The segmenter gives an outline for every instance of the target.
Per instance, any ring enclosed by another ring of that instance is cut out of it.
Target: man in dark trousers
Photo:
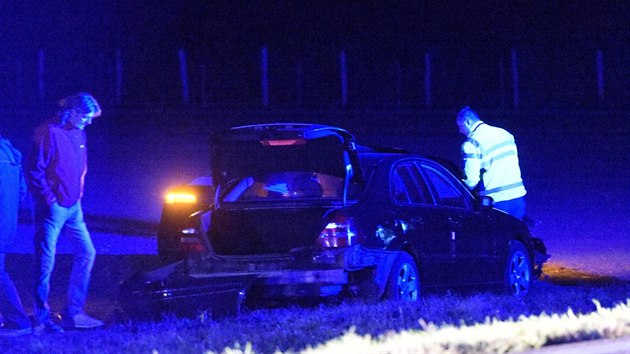
[[[35,315],[35,331],[62,332],[64,328],[91,328],[103,326],[103,322],[86,314],[83,309],[87,298],[90,279],[96,252],[85,223],[81,203],[84,187],[84,180],[87,170],[87,152],[85,127],[101,114],[100,106],[91,94],[80,92],[62,99],[59,103],[59,111],[52,119],[47,121],[36,130],[32,153],[29,163],[27,174],[30,189],[36,201],[35,216],[36,220],[35,243],[36,258]],[[70,276],[67,302],[63,315],[63,328],[51,320],[48,300],[50,289],[50,282],[55,260],[57,240],[64,228],[74,245],[74,259]]]
[[[5,268],[5,258],[7,253],[11,251],[11,247],[17,232],[19,203],[26,193],[26,185],[23,174],[21,162],[22,158],[21,153],[6,139],[0,136],[0,313],[3,318],[0,335],[5,337],[22,335],[31,333],[31,322],[24,310],[20,299],[13,282]]]

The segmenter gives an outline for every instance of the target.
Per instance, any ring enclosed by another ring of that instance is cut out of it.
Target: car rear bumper
[[[247,276],[251,277],[251,288],[255,295],[261,297],[324,297],[337,295],[342,292],[344,288],[349,282],[348,272],[342,268],[334,269],[291,269],[268,271],[246,272],[237,272],[194,274],[189,275],[193,278],[198,279],[204,279],[209,282],[214,282],[213,279],[223,279],[233,277],[240,277]]]
[[[202,274],[176,274],[176,271],[167,271],[157,277],[153,272],[138,274],[122,283],[119,304],[131,318],[150,319],[158,319],[163,314],[174,314],[178,316],[193,317],[202,313],[217,318],[240,314],[248,298],[253,303],[258,303],[273,299],[299,298],[324,298],[340,294],[348,283],[348,273],[341,269],[311,270],[258,271],[254,272],[222,272]]]
[[[325,297],[338,295],[346,290],[352,291],[359,282],[364,286],[366,281],[378,287],[382,293],[389,273],[389,269],[398,252],[393,251],[373,250],[357,246],[352,247],[328,249],[293,257],[285,255],[274,256],[270,255],[240,257],[236,256],[212,256],[202,261],[195,263],[199,266],[191,269],[190,276],[198,278],[206,278],[232,276],[248,274],[253,277],[251,290],[256,296],[265,297]]]
[[[183,271],[184,267],[182,261],[150,272],[138,273],[121,283],[120,290],[119,303],[126,313],[133,318],[156,319],[163,314],[168,313],[188,317],[195,316],[202,312],[216,318],[239,314],[245,301],[246,291],[250,286],[253,279],[251,275],[244,274],[229,276],[220,276],[204,279],[188,277]]]
[[[263,302],[267,300],[292,299],[311,299],[332,297],[354,289],[358,281],[376,284],[383,282],[388,273],[381,265],[390,263],[382,259],[392,255],[395,259],[395,252],[371,251],[358,247],[353,248],[340,249],[299,257],[266,255],[257,257],[233,257],[211,256],[206,258],[179,262],[150,272],[138,274],[122,283],[121,305],[128,314],[137,317],[150,317],[165,312],[169,312],[187,316],[196,315],[201,311],[211,310],[213,316],[221,316],[240,313],[244,301]]]

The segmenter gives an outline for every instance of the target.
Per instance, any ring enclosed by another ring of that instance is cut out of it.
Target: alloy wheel
[[[522,250],[518,250],[513,252],[508,264],[508,284],[513,295],[519,297],[525,296],[529,290],[531,283],[531,276],[529,260],[526,254]]]
[[[398,276],[396,282],[397,290],[400,301],[407,301],[412,302],[417,301],[419,292],[419,285],[418,276],[414,268],[411,264],[407,263],[403,263],[399,269]]]

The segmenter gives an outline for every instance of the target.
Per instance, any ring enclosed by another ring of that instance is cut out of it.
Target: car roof
[[[357,147],[358,155],[363,167],[365,168],[371,165],[377,164],[381,161],[388,158],[392,159],[405,158],[415,158],[439,164],[446,169],[458,179],[464,179],[463,171],[454,163],[447,159],[434,156],[412,153],[403,149],[386,147],[371,147],[359,145]]]

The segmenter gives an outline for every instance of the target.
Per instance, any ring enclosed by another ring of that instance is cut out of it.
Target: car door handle
[[[462,224],[460,220],[459,219],[455,219],[451,217],[449,217],[448,220],[450,225],[457,228],[461,227]]]
[[[411,222],[415,224],[423,224],[423,222],[424,222],[422,217],[414,217],[410,219]]]

